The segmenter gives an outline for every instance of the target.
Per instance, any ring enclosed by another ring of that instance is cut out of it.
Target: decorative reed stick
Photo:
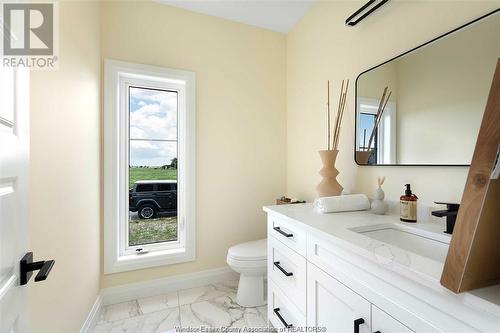
[[[378,127],[382,118],[385,108],[390,97],[392,92],[390,91],[386,99],[386,95],[388,88],[389,87],[385,87],[381,98],[376,116],[375,122],[373,127],[372,130],[369,141],[366,151],[370,151],[373,141],[377,132]]]
[[[386,99],[379,115],[377,118],[376,128],[377,127],[378,129],[379,123],[380,123],[384,112],[388,101],[390,97],[392,92],[390,91]]]
[[[331,113],[330,90],[330,82],[328,79],[327,84],[327,91],[328,95],[327,102],[327,139],[328,143],[327,146],[327,150],[336,150],[338,147],[339,138],[346,101],[347,93],[348,92],[349,80],[342,80],[342,82],[337,111],[334,125],[332,132],[331,119]]]
[[[330,102],[330,82],[328,79],[327,84],[327,113],[328,121],[327,119],[328,124],[327,135],[327,150],[330,150],[330,144],[331,126],[331,121]]]
[[[362,147],[363,150],[366,144],[366,129],[364,129],[363,134],[363,140],[361,148]]]
[[[345,89],[342,94],[342,101],[341,106],[338,111],[337,117],[338,121],[337,127],[335,128],[334,139],[333,150],[337,150],[339,142],[340,133],[343,117],[346,101],[347,94],[349,85],[349,80],[347,80],[346,84]]]
[[[337,129],[339,118],[339,111],[342,105],[343,94],[344,90],[344,80],[342,80],[341,90],[340,92],[338,105],[336,119],[333,138],[332,148],[335,149],[335,136]]]

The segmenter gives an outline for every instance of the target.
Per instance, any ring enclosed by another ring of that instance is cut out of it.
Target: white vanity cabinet
[[[372,305],[371,310],[371,315],[372,331],[375,333],[410,333],[414,331],[405,326],[401,323],[374,305]]]
[[[307,326],[321,327],[325,327],[331,332],[390,333],[408,333],[415,332],[350,289],[334,278],[324,272],[313,264],[309,264],[307,278]],[[421,323],[421,332],[430,333],[439,331],[429,326]]]
[[[335,251],[329,243],[313,236],[308,236],[306,231],[286,221],[271,215],[268,220],[268,316],[271,323],[277,328],[292,327],[325,327],[328,332],[340,333],[347,332],[371,333],[377,330],[381,333],[388,333],[393,332],[404,333],[413,331],[374,305],[368,300],[338,280],[336,276],[344,277],[340,271],[336,272],[336,262]],[[420,331],[426,333],[439,332],[424,324],[425,330]]]
[[[371,333],[370,327],[371,325],[371,306],[370,302],[354,292],[312,264],[309,264],[307,268],[307,327],[326,327],[329,332],[348,332]]]
[[[446,290],[427,287],[424,283],[417,283],[395,271],[391,262],[379,261],[378,257],[367,257],[353,251],[352,244],[346,244],[343,231],[338,231],[339,237],[331,234],[337,230],[325,232],[324,220],[330,217],[321,215],[319,223],[307,222],[317,216],[307,211],[301,212],[299,208],[288,208],[292,212],[287,216],[267,209],[268,215],[268,317],[271,324],[278,329],[286,327],[297,329],[303,332],[311,331],[311,327],[326,328],[327,332],[338,333],[407,333],[411,332],[424,333],[448,332],[453,333],[484,332],[500,332],[500,313],[494,305],[480,306],[487,310],[472,307],[467,300],[470,295],[455,295]],[[335,228],[342,224],[335,220]]]

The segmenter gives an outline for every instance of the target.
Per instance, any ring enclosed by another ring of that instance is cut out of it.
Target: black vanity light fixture
[[[369,15],[387,2],[389,1],[387,0],[370,0],[364,5],[360,8],[354,13],[346,19],[345,24],[349,26],[354,26],[360,22]]]

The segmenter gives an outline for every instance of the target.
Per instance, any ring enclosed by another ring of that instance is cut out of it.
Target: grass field
[[[151,243],[177,240],[177,217],[161,217],[159,218],[145,220],[135,219],[129,221],[129,246],[140,245]]]
[[[177,179],[177,169],[146,168],[130,167],[129,170],[129,187],[131,187],[136,181],[141,180],[173,180]]]

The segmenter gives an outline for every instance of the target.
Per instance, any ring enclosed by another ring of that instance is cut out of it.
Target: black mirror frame
[[[495,14],[499,12],[500,8],[497,9],[471,21],[456,28],[450,31],[440,35],[420,45],[390,59],[382,63],[372,67],[362,72],[356,77],[355,86],[355,112],[354,119],[355,117],[354,140],[354,155],[353,155],[355,163],[359,166],[367,167],[388,166],[393,167],[397,166],[404,167],[417,167],[421,166],[430,167],[445,167],[449,166],[456,167],[469,167],[471,164],[376,164],[372,165],[366,164],[360,164],[356,159],[356,150],[357,122],[358,105],[357,101],[358,97],[358,81],[361,76],[362,75],[370,71],[386,64],[390,62],[414,51],[418,49],[428,45],[438,40],[456,32],[462,29],[479,21]]]

